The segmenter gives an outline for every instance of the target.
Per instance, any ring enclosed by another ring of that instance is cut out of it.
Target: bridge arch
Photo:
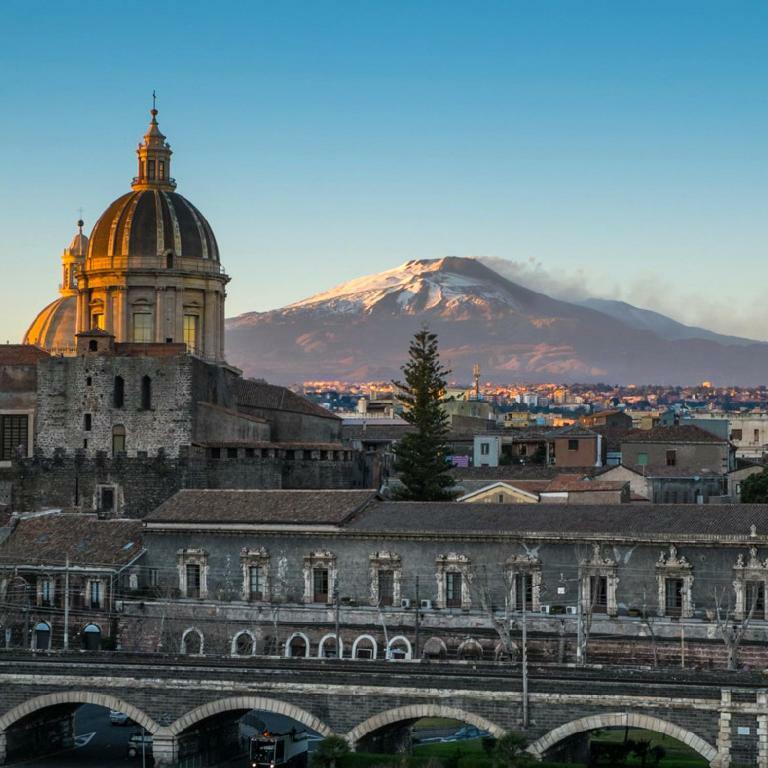
[[[133,705],[112,695],[85,691],[67,691],[47,694],[30,699],[18,705],[7,712],[0,718],[0,733],[6,730],[19,720],[38,711],[49,707],[70,704],[78,705],[85,704],[93,704],[125,713],[128,717],[151,733],[157,731],[160,726],[150,717]]]
[[[259,696],[238,696],[214,701],[196,708],[179,718],[167,728],[167,732],[175,737],[195,724],[210,717],[226,712],[260,710],[289,717],[324,736],[332,735],[332,729],[319,719],[309,712],[290,703]]]
[[[598,714],[577,719],[557,727],[534,742],[528,747],[528,751],[539,759],[550,749],[563,740],[571,736],[593,730],[611,727],[625,727],[643,729],[666,735],[688,745],[710,763],[717,757],[717,750],[698,735],[672,723],[652,716],[631,712]]]
[[[458,720],[488,731],[495,737],[499,738],[504,735],[505,730],[494,723],[482,717],[463,710],[434,703],[426,703],[400,707],[382,712],[369,718],[352,729],[345,737],[349,744],[354,748],[361,739],[373,732],[392,724],[408,720],[416,720],[426,717],[437,717]]]

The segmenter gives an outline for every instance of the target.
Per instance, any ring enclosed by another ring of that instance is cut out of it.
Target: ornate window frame
[[[592,577],[606,577],[606,616],[616,616],[618,612],[616,593],[619,581],[617,564],[615,560],[602,557],[602,544],[595,541],[592,545],[592,550],[589,558],[582,559],[579,565],[579,571],[581,591],[581,608],[583,612],[589,613],[593,610],[591,589]]]
[[[370,572],[370,602],[372,606],[379,606],[379,573],[384,572],[392,572],[393,586],[392,607],[399,607],[401,599],[401,588],[402,568],[400,555],[390,551],[382,551],[369,554]]]
[[[682,579],[683,583],[680,618],[689,618],[693,616],[694,608],[692,596],[692,587],[694,579],[691,565],[684,556],[679,555],[676,545],[670,544],[668,555],[662,550],[656,563],[656,571],[658,591],[658,616],[666,616],[666,580],[672,578]]]
[[[249,601],[269,602],[271,597],[270,586],[270,555],[264,547],[253,549],[242,547],[240,555],[242,574],[242,600]],[[253,566],[259,569],[259,581],[261,588],[261,597],[255,598],[251,595],[251,587],[250,570]]]
[[[304,579],[304,589],[303,602],[307,604],[315,604],[314,597],[313,573],[316,568],[326,568],[328,572],[328,604],[332,604],[334,592],[337,584],[337,563],[336,556],[333,552],[326,550],[317,550],[304,557],[303,575]]]
[[[744,619],[750,610],[746,603],[747,599],[747,583],[763,583],[763,610],[759,612],[755,610],[752,617],[755,620],[766,620],[768,616],[768,605],[765,598],[768,593],[768,559],[762,562],[758,557],[758,549],[755,545],[749,548],[749,559],[745,563],[744,554],[738,554],[736,563],[733,568],[734,574],[733,584],[735,593],[735,617],[740,620]]]
[[[508,587],[508,596],[510,609],[514,611],[517,605],[517,594],[518,588],[516,576],[523,573],[531,580],[531,604],[530,611],[540,612],[541,606],[542,563],[538,557],[526,554],[515,554],[507,558],[505,565]]]
[[[458,573],[462,575],[461,586],[461,603],[458,607],[463,610],[471,608],[471,597],[470,588],[472,577],[470,558],[466,555],[454,553],[443,554],[436,557],[437,608],[446,608],[447,597],[446,592],[446,577],[448,573]]]
[[[208,594],[208,553],[201,548],[187,548],[177,550],[177,565],[179,581],[179,588],[182,599],[188,597],[187,571],[186,565],[198,565],[200,569],[200,580],[199,599],[207,598]]]

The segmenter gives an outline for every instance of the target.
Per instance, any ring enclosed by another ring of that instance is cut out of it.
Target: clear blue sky
[[[153,88],[157,89],[160,125],[174,148],[174,172],[180,191],[204,211],[216,232],[231,282],[227,315],[279,306],[359,275],[391,267],[408,259],[457,255],[539,260],[553,279],[583,279],[590,292],[620,296],[722,329],[768,338],[765,292],[768,214],[768,2],[731,0],[462,2],[372,1],[324,2],[84,2],[5,0],[0,7],[0,141],[4,150],[0,180],[0,339],[18,340],[37,309],[56,296],[60,250],[69,242],[81,205],[88,229],[111,200],[128,190]]]

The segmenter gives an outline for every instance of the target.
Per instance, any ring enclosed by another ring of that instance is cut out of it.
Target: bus
[[[251,737],[249,748],[249,768],[282,768],[283,766],[293,768],[306,768],[308,761],[308,740],[306,732],[298,732],[294,729],[286,733],[275,733],[265,729],[261,734]]]

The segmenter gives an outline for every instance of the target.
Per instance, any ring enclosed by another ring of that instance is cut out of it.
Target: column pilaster
[[[153,735],[152,744],[152,752],[155,766],[166,768],[177,765],[178,759],[178,738],[171,734],[160,730]]]
[[[718,732],[717,737],[717,756],[712,765],[718,768],[729,768],[731,764],[731,745],[732,741],[731,732],[731,725],[732,713],[730,712],[732,695],[730,690],[726,689],[722,689]]]

